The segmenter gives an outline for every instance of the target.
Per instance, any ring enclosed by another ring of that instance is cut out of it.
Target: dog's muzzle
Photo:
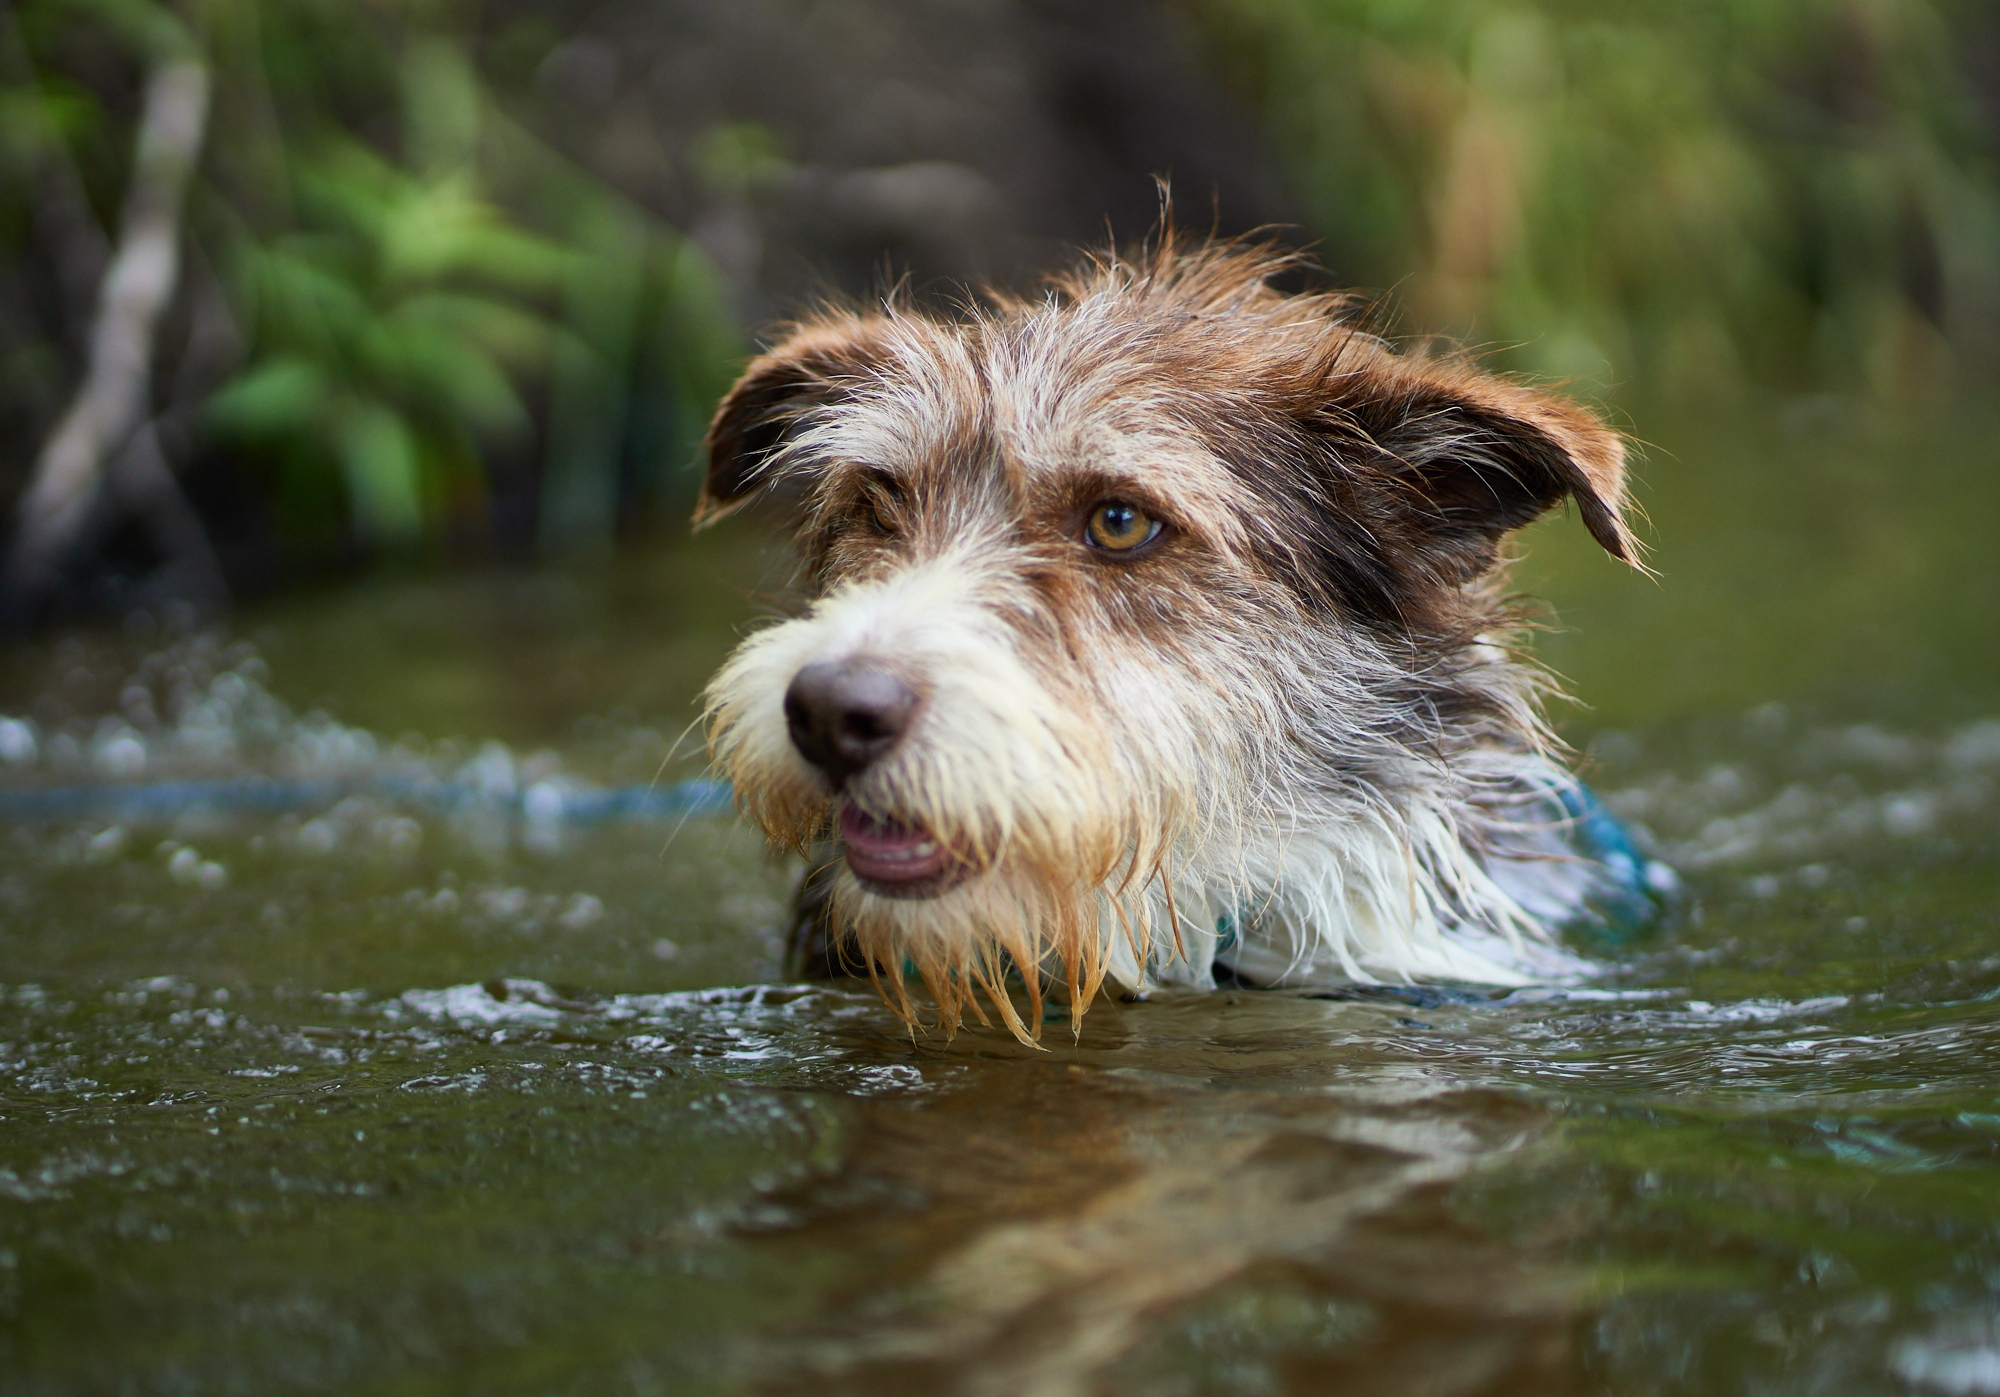
[[[791,741],[803,757],[823,773],[836,793],[893,749],[908,728],[920,700],[913,690],[894,673],[863,661],[848,660],[810,664],[796,673],[784,696],[784,712]],[[880,896],[909,899],[935,896],[958,882],[970,868],[925,829],[865,813],[850,801],[842,801],[838,818],[849,868],[864,887]]]

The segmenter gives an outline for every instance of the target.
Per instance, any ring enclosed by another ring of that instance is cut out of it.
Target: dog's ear
[[[796,327],[786,339],[752,360],[718,407],[705,436],[706,474],[694,517],[697,528],[710,523],[772,482],[768,467],[802,417],[850,392],[880,358],[879,325],[858,315],[836,314]]]
[[[1422,570],[1447,583],[1470,582],[1497,563],[1502,537],[1571,498],[1591,536],[1616,559],[1637,565],[1636,547],[1624,521],[1624,444],[1622,438],[1581,405],[1547,392],[1496,377],[1461,359],[1435,360],[1382,353],[1371,365],[1335,375],[1339,386],[1326,408],[1338,435],[1358,429],[1379,452],[1376,463],[1398,496],[1399,534],[1422,554]]]

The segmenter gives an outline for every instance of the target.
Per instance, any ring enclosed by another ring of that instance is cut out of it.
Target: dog
[[[1622,437],[1579,404],[1486,370],[1465,353],[1402,352],[1368,327],[1365,304],[1348,295],[1278,290],[1306,264],[1270,243],[1189,239],[1166,228],[1139,250],[1088,255],[1029,298],[997,292],[947,313],[891,297],[875,309],[830,308],[794,324],[748,367],[712,418],[698,527],[763,496],[781,502],[799,546],[803,611],[749,635],[710,683],[705,711],[712,756],[746,816],[778,846],[814,858],[798,912],[807,957],[865,970],[914,1030],[910,977],[926,986],[946,1033],[990,1007],[1023,1042],[1039,1039],[1045,993],[1066,995],[1073,1030],[1100,991],[1441,981],[1520,986],[1588,972],[1556,934],[1632,881],[1578,834],[1594,816],[1542,714],[1552,682],[1515,648],[1525,619],[1502,591],[1508,535],[1566,501],[1609,556],[1636,567]]]

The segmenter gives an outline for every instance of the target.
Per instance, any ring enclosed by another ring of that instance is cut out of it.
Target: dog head
[[[1008,963],[1022,970],[1039,1026],[1042,967],[1060,962],[1079,1016],[1123,937],[1136,950],[1177,939],[1176,887],[1243,890],[1257,851],[1310,822],[1389,820],[1468,743],[1539,740],[1532,686],[1489,640],[1503,620],[1493,580],[1506,535],[1567,499],[1607,551],[1628,562],[1621,440],[1578,406],[1484,372],[1467,359],[1403,356],[1359,326],[1349,299],[1274,291],[1288,258],[1243,244],[1178,245],[1170,235],[1140,258],[1094,258],[1035,301],[1002,297],[952,318],[902,306],[819,315],[751,363],[714,418],[700,520],[767,493],[793,511],[809,602],[801,615],[752,635],[711,683],[707,711],[713,751],[749,817],[782,846],[843,839],[834,904],[907,1016],[901,967],[915,965],[952,1027],[979,985],[1012,1029],[1029,1034],[1003,989]]]

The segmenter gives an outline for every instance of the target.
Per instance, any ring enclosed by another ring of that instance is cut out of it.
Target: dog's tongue
[[[840,827],[851,869],[863,879],[885,883],[907,882],[933,877],[944,871],[948,855],[938,842],[922,830],[874,818],[851,805],[841,807]]]

